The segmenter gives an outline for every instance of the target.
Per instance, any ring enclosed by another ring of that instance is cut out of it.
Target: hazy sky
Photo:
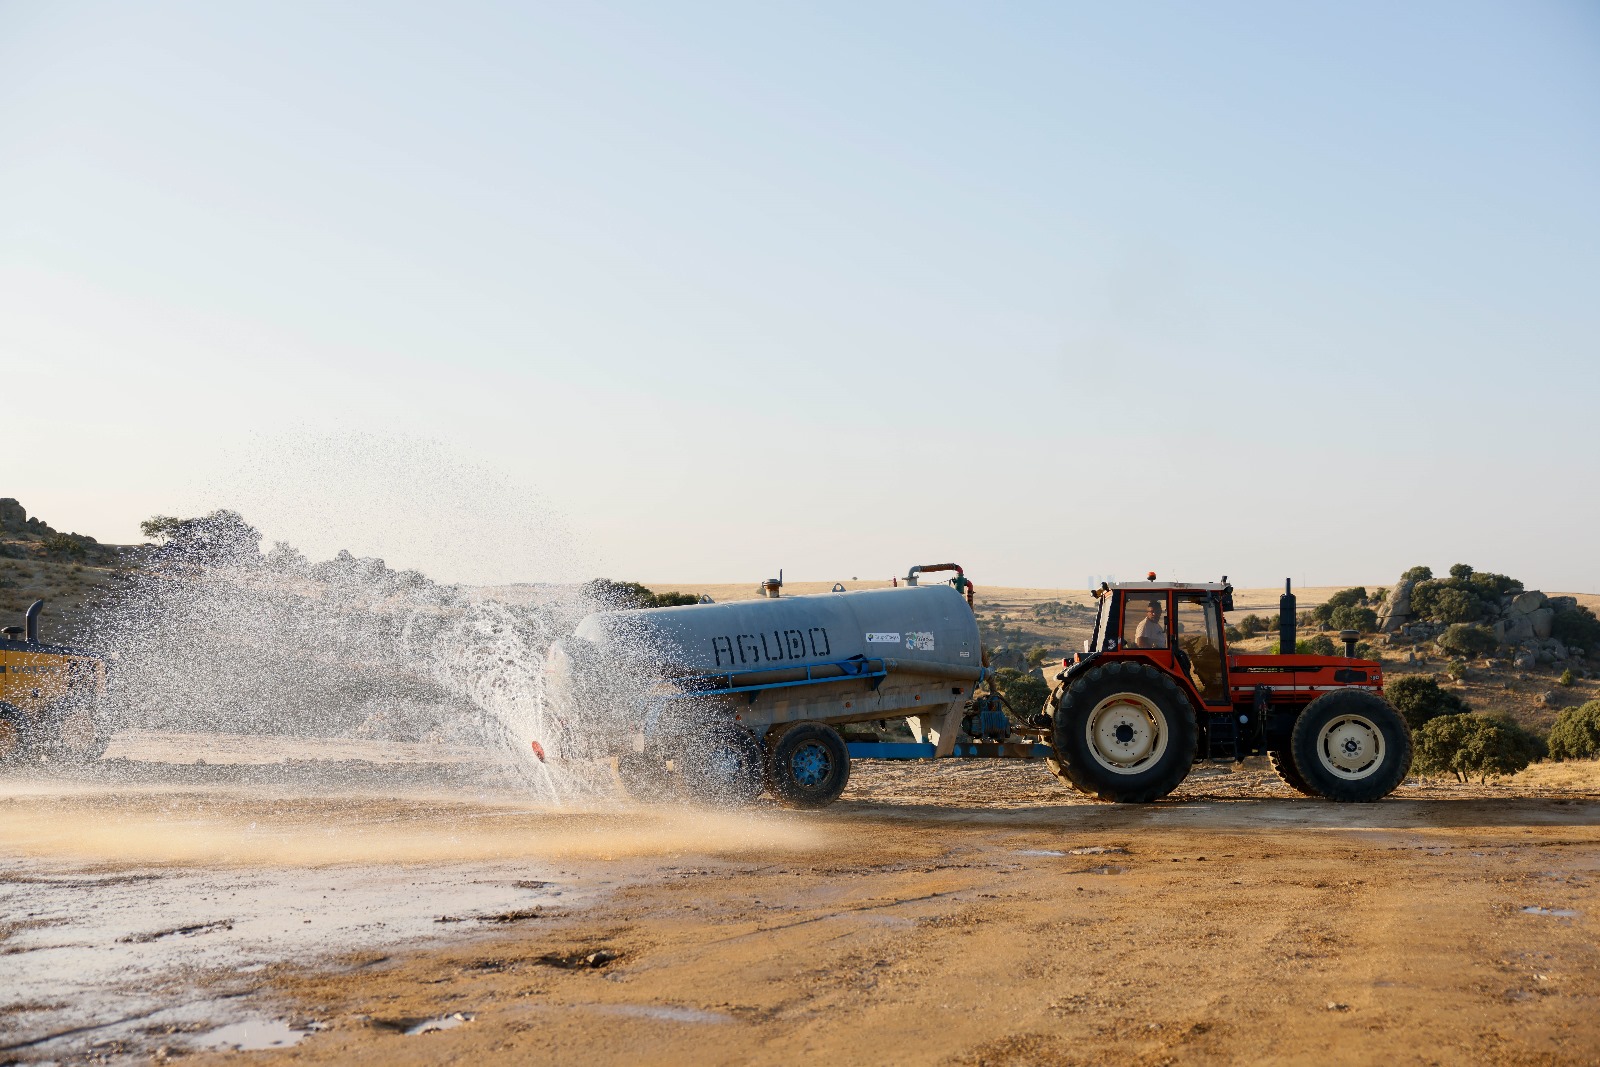
[[[981,584],[1083,585],[1091,575],[1384,582],[1412,563],[1471,562],[1552,589],[1600,591],[1600,8],[1591,3],[1225,4],[411,4],[0,2],[0,353],[5,416],[0,489],[59,526],[125,542],[145,516],[236,506],[267,533],[324,558],[340,546],[461,581],[624,576],[688,580],[876,576],[954,558]]]

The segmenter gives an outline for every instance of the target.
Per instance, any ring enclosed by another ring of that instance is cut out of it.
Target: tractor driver
[[[1168,646],[1166,628],[1161,616],[1162,610],[1161,600],[1153,599],[1148,601],[1145,615],[1138,625],[1135,635],[1135,643],[1138,648],[1147,649],[1164,649]]]

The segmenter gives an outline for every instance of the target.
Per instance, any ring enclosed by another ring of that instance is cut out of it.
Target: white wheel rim
[[[1383,763],[1385,748],[1383,734],[1371,720],[1359,715],[1348,714],[1334,717],[1322,729],[1317,740],[1317,754],[1323,768],[1337,777],[1346,780],[1360,780],[1372,775]]]
[[[1085,732],[1088,751],[1099,765],[1115,774],[1130,775],[1142,773],[1158,763],[1167,748],[1168,736],[1164,714],[1149,699],[1134,693],[1119,693],[1102,700],[1088,716]]]

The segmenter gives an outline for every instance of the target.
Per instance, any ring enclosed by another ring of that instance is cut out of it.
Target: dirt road
[[[20,1061],[186,1055],[186,1061],[629,1063],[1159,1064],[1164,1063],[1594,1063],[1600,1060],[1600,794],[1592,770],[1538,768],[1503,787],[1409,785],[1387,803],[1356,808],[1294,798],[1261,769],[1198,774],[1169,802],[1141,808],[1080,803],[1037,765],[860,763],[845,799],[825,813],[702,814],[676,808],[548,813],[492,795],[374,795],[362,789],[268,791],[87,781],[64,787],[10,782],[0,809],[8,929],[0,964],[7,991],[0,1041]],[[130,861],[74,824],[145,842]],[[232,1041],[280,1046],[250,1053],[214,1051]],[[352,847],[341,862],[326,845],[332,829]],[[183,918],[231,925],[182,931]]]

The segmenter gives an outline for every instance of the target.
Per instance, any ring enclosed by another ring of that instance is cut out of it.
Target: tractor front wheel
[[[1143,804],[1166,796],[1182,782],[1190,770],[1197,747],[1198,729],[1194,706],[1169,676],[1146,663],[1114,662],[1091,669],[1062,692],[1053,719],[1052,743],[1056,756],[1047,762],[1051,770],[1078,790],[1105,801]]]
[[[1363,690],[1347,689],[1324,693],[1305,708],[1296,720],[1289,746],[1297,772],[1316,793],[1337,802],[1370,802],[1382,799],[1400,785],[1411,767],[1412,749],[1410,733],[1400,714],[1380,696]]]

